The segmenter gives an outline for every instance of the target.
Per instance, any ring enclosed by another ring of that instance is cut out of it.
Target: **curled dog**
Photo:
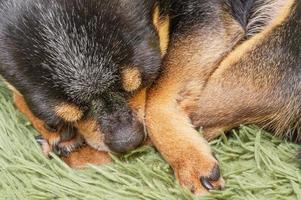
[[[294,134],[300,143],[301,106],[300,102],[301,86],[300,66],[301,60],[300,42],[301,26],[301,4],[299,0],[248,0],[244,1],[228,0],[199,1],[195,0],[182,1],[178,0],[172,0],[170,7],[170,24],[171,36],[167,54],[164,59],[160,76],[153,86],[146,93],[142,92],[135,94],[131,103],[140,109],[142,121],[145,113],[146,123],[150,138],[158,150],[172,167],[179,182],[198,194],[203,194],[209,190],[223,187],[224,181],[219,171],[218,162],[212,154],[207,141],[218,137],[220,133],[243,123],[257,123],[281,136],[287,136],[292,139]],[[87,150],[82,149],[68,157],[66,161],[80,166],[85,162],[93,162],[97,154],[86,154]],[[200,136],[196,129],[202,127],[204,137]],[[91,144],[101,142],[93,137]],[[88,126],[86,130],[91,129],[91,133],[98,132]]]

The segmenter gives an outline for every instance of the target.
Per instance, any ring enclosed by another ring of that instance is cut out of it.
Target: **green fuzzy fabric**
[[[276,138],[255,126],[242,126],[227,137],[223,136],[210,143],[220,162],[222,173],[226,181],[226,188],[222,191],[217,191],[203,197],[195,197],[187,189],[181,188],[175,179],[172,170],[169,166],[153,148],[147,146],[136,150],[127,155],[120,158],[114,158],[114,163],[104,166],[90,166],[83,170],[74,170],[65,165],[58,157],[48,161],[42,154],[39,145],[35,142],[34,137],[37,133],[18,111],[14,108],[9,91],[0,82],[0,199],[17,200],[52,200],[56,199],[67,200],[128,200],[142,199],[153,200],[197,199],[212,200],[259,200],[301,200],[301,173],[300,166],[295,157],[299,146]]]

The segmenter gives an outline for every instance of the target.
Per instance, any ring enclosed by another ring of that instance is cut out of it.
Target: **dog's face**
[[[158,10],[154,1],[145,0],[129,1],[109,0],[39,1],[26,0],[15,4],[8,4],[20,10],[22,19],[13,18],[14,22],[8,24],[7,33],[3,34],[9,39],[5,45],[13,58],[8,65],[14,65],[18,67],[11,70],[1,70],[3,75],[10,83],[14,82],[17,89],[27,99],[32,99],[32,90],[45,94],[51,103],[50,107],[54,110],[55,118],[62,119],[67,122],[75,122],[87,119],[93,119],[97,124],[97,131],[105,136],[105,142],[114,152],[123,152],[140,144],[145,137],[143,124],[132,105],[133,99],[155,80],[159,72],[161,61],[160,34],[157,27],[158,23]],[[25,80],[26,84],[19,82],[21,77]],[[12,76],[14,72],[18,76]],[[31,107],[36,107],[33,103]]]
[[[89,7],[87,12],[81,13],[81,7],[78,11],[75,16],[80,18],[69,19],[68,23],[71,28],[66,31],[64,27],[59,27],[69,34],[61,41],[56,39],[55,35],[51,35],[47,40],[55,44],[55,50],[59,46],[61,50],[69,53],[67,54],[53,50],[47,52],[47,65],[54,67],[64,63],[54,80],[60,90],[64,91],[68,103],[77,106],[79,111],[83,112],[82,118],[93,118],[98,125],[98,131],[105,136],[105,143],[112,151],[119,152],[124,152],[139,145],[145,139],[144,129],[143,125],[130,105],[130,99],[153,82],[159,72],[161,61],[161,55],[158,35],[152,24],[152,19],[147,18],[153,8],[148,8],[141,4],[136,2],[131,5],[125,6],[120,3],[120,10],[111,10],[116,9],[116,5],[108,6],[99,8],[100,4],[105,4],[94,1],[94,6]],[[136,10],[136,14],[129,14],[129,8]],[[145,20],[137,19],[139,14]],[[74,68],[70,70],[70,66],[75,66]],[[149,13],[145,13],[146,7]],[[107,1],[109,5],[113,3]]]

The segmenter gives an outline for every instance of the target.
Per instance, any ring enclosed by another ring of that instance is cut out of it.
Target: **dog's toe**
[[[60,145],[55,145],[54,147],[53,145],[52,152],[58,156],[62,157],[66,157],[70,154],[70,150],[69,152],[66,148],[62,148],[58,146]]]
[[[200,179],[202,186],[206,189],[210,191],[210,190],[221,189],[222,189],[222,186],[220,185],[217,187],[216,187],[211,183],[214,182],[218,181],[221,177],[221,175],[219,165],[216,164],[212,170],[211,174],[208,176],[201,176]]]
[[[35,137],[36,142],[41,146],[42,150],[42,151],[45,156],[50,158],[51,147],[50,146],[48,142],[46,142],[48,141],[44,139],[43,136],[39,135]]]
[[[46,143],[46,140],[42,137],[44,136],[39,135],[34,137],[36,138],[35,139],[38,144],[42,146],[45,141]]]
[[[198,152],[191,156],[186,158],[175,166],[174,171],[175,169],[175,174],[181,185],[186,187],[191,190],[194,194],[198,195],[202,195],[208,193],[208,191],[223,189],[224,185],[224,179],[222,178],[218,162],[211,154],[205,154]]]
[[[68,156],[71,152],[79,148],[84,145],[84,140],[80,134],[75,134],[72,138],[66,141],[64,141],[60,142],[53,146],[53,153],[54,153],[59,156],[64,157]]]

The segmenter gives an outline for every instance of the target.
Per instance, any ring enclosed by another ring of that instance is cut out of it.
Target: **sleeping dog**
[[[142,89],[131,97],[128,105],[135,110],[139,110],[139,120],[144,122],[144,114],[149,135],[155,146],[172,167],[179,182],[198,194],[203,194],[209,190],[223,187],[224,181],[220,173],[217,160],[212,154],[207,141],[219,136],[221,132],[237,126],[242,123],[256,123],[270,129],[278,135],[290,137],[300,141],[301,75],[300,65],[301,61],[300,41],[301,27],[301,6],[299,0],[211,0],[190,0],[186,1],[172,0],[170,6],[170,41],[167,54],[162,65],[163,69],[158,80],[146,93]],[[93,117],[80,119],[75,124],[80,133],[84,132],[86,139],[89,135],[93,135],[88,143],[95,147],[101,146],[107,137],[100,137],[103,131],[100,125],[103,120]],[[107,159],[100,159],[104,154],[88,148],[82,148],[68,157],[64,160],[74,167],[90,162],[101,162]],[[158,23],[162,19],[159,14],[158,20],[152,20],[153,24],[163,25],[165,31],[169,20]],[[203,137],[195,130],[201,127],[203,131]],[[168,40],[165,33],[165,46]]]
[[[136,94],[150,85],[155,79],[160,71],[161,57],[166,51],[168,41],[168,27],[164,21],[169,19],[165,15],[167,3],[153,0],[135,0],[131,1],[115,0],[37,0],[0,0],[0,73],[14,93],[16,105],[29,119],[47,141],[53,149],[68,153],[78,147],[82,142],[82,135],[86,142],[98,150],[118,152],[125,152],[140,145],[145,139],[145,129],[139,118],[137,109],[130,103]],[[93,127],[94,133],[86,132],[86,127]]]

